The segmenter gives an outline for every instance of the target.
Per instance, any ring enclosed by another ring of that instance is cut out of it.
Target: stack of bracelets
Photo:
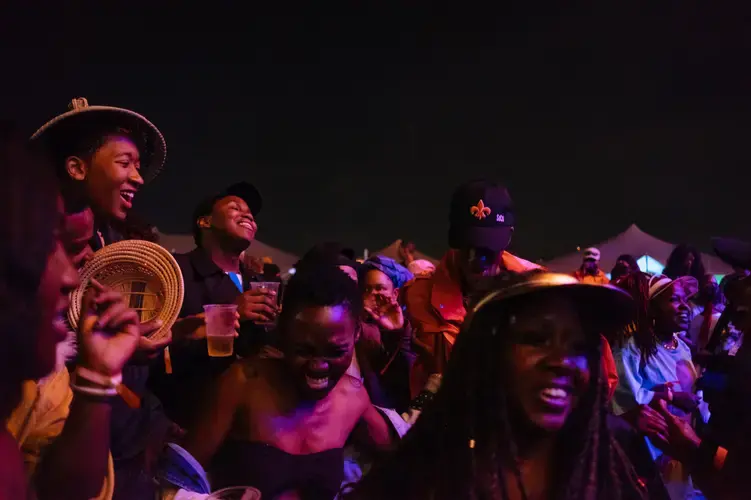
[[[410,409],[418,411],[422,411],[434,398],[440,387],[441,381],[441,374],[432,374],[430,377],[424,389],[419,393],[417,397],[413,399],[409,406]]]
[[[106,376],[84,367],[78,366],[75,370],[73,379],[70,384],[71,390],[75,393],[93,399],[103,401],[109,401],[118,395],[118,388],[122,382],[122,375]]]

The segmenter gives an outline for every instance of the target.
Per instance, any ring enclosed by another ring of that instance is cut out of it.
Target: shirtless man
[[[263,498],[334,498],[340,489],[343,473],[342,448],[352,432],[378,448],[388,447],[392,441],[391,427],[371,402],[358,371],[351,366],[362,304],[358,285],[334,265],[321,265],[297,274],[289,281],[278,326],[284,358],[240,360],[220,378],[213,399],[195,428],[188,432],[185,447],[211,474],[214,488],[242,484],[253,486],[261,490]]]

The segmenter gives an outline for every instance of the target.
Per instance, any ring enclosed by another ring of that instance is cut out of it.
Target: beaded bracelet
[[[424,407],[434,399],[435,395],[432,391],[422,390],[419,394],[411,403],[409,406],[409,408],[421,411],[425,408]]]

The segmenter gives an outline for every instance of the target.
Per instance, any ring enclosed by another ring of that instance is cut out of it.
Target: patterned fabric
[[[387,275],[392,282],[395,288],[401,288],[405,284],[414,278],[413,274],[403,266],[399,264],[393,259],[382,256],[375,256],[367,260],[364,264],[364,270],[366,271],[375,269],[382,272]]]

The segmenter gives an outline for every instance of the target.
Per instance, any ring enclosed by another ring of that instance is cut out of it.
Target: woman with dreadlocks
[[[615,341],[614,353],[620,381],[613,400],[614,414],[621,415],[645,436],[653,458],[657,464],[672,500],[694,498],[696,494],[685,469],[676,461],[659,450],[667,440],[667,430],[664,418],[660,413],[660,401],[664,400],[670,413],[690,422],[693,412],[699,408],[705,422],[709,415],[706,406],[695,393],[696,370],[692,361],[690,348],[677,334],[687,330],[690,320],[688,299],[697,289],[697,280],[690,276],[682,276],[675,279],[659,275],[648,275],[637,271],[621,278],[614,284],[630,293],[636,304],[636,316],[626,335]]]
[[[542,272],[505,277],[505,282],[480,301],[474,308],[456,344],[441,387],[396,452],[374,467],[350,495],[354,499],[492,499],[517,500],[568,499],[572,500],[637,499],[650,498],[652,492],[642,485],[630,462],[611,435],[605,405],[607,390],[600,363],[601,331],[625,324],[631,312],[631,299],[613,286],[584,284],[569,276]]]

